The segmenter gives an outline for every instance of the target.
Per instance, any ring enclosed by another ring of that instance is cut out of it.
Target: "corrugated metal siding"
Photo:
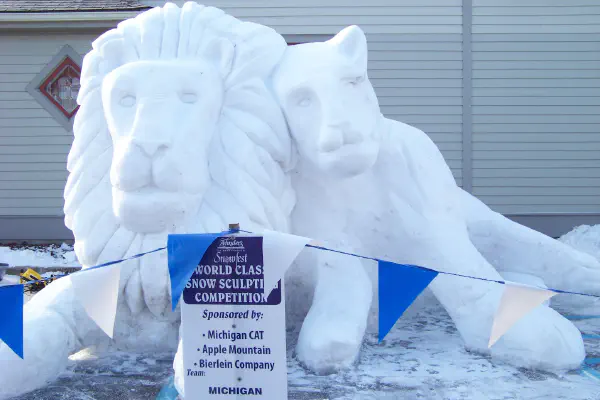
[[[509,214],[561,213],[599,213],[600,208],[600,4],[597,0],[473,0],[473,193],[498,211]]]
[[[382,111],[386,116],[415,126],[427,132],[441,150],[456,177],[458,184],[462,183],[462,0],[304,0],[211,0],[202,3],[220,8],[238,18],[270,26],[286,37],[289,42],[299,42],[327,40],[346,26],[357,24],[366,32],[369,43],[369,75],[379,98]],[[162,5],[164,1],[144,1],[151,6]]]
[[[71,45],[79,54],[84,54],[91,49],[91,42],[98,34],[59,35],[55,34],[28,36],[0,34],[0,215],[7,216],[17,215],[24,216],[59,216],[63,214],[63,191],[67,176],[66,159],[72,141],[73,135],[52,118],[50,114],[27,93],[26,86],[66,44]]]

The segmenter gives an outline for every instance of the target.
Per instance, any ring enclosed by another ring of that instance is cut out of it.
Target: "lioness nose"
[[[322,133],[319,142],[319,146],[322,151],[329,152],[339,149],[343,144],[343,137],[342,132],[336,129],[328,129]]]

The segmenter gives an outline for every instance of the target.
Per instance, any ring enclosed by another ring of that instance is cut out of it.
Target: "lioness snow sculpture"
[[[180,8],[172,4],[150,10],[120,24],[97,39],[84,60],[78,101],[81,106],[74,125],[75,140],[68,159],[69,178],[65,190],[65,222],[75,235],[77,257],[85,267],[165,246],[168,232],[220,232],[234,221],[251,230],[265,228],[287,232],[294,198],[289,179],[284,172],[291,164],[291,143],[283,114],[264,83],[286,48],[286,42],[270,28],[237,20],[218,9],[189,2]],[[0,398],[8,398],[43,385],[63,371],[68,355],[86,346],[104,341],[106,337],[88,317],[76,300],[69,279],[60,279],[34,297],[25,309],[25,360],[20,360],[4,344],[0,350]],[[114,342],[118,347],[150,350],[160,348],[176,349],[179,311],[172,312],[165,251],[127,262],[123,267]]]
[[[517,264],[523,272],[536,274],[557,287],[599,293],[600,266],[596,260],[504,218],[458,188],[440,152],[426,134],[411,126],[384,118],[380,112],[376,96],[367,76],[367,43],[362,31],[356,26],[347,28],[327,42],[291,46],[275,74],[273,85],[301,157],[292,181],[297,194],[297,204],[292,216],[293,233],[315,238],[345,249],[400,262],[428,266],[439,270],[498,280],[503,279],[471,242],[468,227],[474,240],[504,270],[517,260],[495,256],[493,245],[496,239],[507,252],[536,244],[548,255],[533,249],[528,250],[539,259]],[[319,276],[312,307],[303,326],[298,345],[298,357],[313,369],[328,373],[355,361],[365,328],[371,291],[358,260],[334,254],[318,254]],[[491,350],[493,356],[528,366],[564,369],[578,366],[585,356],[581,334],[569,321],[548,306],[540,306],[513,327]],[[503,287],[484,282],[441,275],[429,286],[451,316],[469,348],[486,352],[492,321]],[[562,270],[575,277],[563,276]],[[561,261],[551,260],[556,254]]]

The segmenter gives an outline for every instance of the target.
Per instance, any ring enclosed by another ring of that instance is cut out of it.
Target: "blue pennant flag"
[[[2,320],[0,323],[0,339],[20,357],[23,358],[23,310],[24,302],[23,285],[12,285],[0,287],[0,304],[2,308]]]
[[[391,262],[379,261],[378,266],[379,302],[379,341],[382,341],[405,311],[438,274],[438,272],[420,267],[397,264]]]
[[[172,308],[174,311],[179,299],[189,279],[200,262],[206,251],[216,239],[225,233],[208,233],[204,234],[169,234],[167,247],[168,255],[168,264],[171,286]]]

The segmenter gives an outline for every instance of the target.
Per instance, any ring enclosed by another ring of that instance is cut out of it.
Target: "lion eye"
[[[180,94],[180,98],[182,102],[187,103],[194,103],[197,101],[197,97],[196,93],[190,92],[184,92]]]
[[[131,107],[136,103],[136,99],[135,96],[129,95],[124,95],[120,100],[120,105],[124,107]]]
[[[311,103],[310,99],[305,97],[299,100],[297,104],[301,107],[308,107]]]

